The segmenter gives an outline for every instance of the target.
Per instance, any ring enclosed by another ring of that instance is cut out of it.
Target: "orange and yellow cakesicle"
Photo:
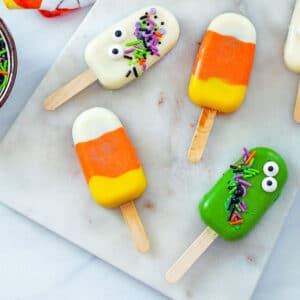
[[[91,193],[95,201],[99,204],[105,207],[116,207],[128,202],[136,199],[143,194],[146,187],[146,179],[141,165],[139,161],[134,148],[129,139],[125,130],[117,116],[107,109],[97,107],[84,112],[76,119],[73,128],[73,139],[76,150],[83,172]]]
[[[189,88],[189,95],[193,103],[199,106],[210,108],[223,113],[229,113],[237,110],[242,103],[245,96],[248,83],[254,59],[256,43],[256,32],[254,26],[246,17],[233,13],[226,13],[215,18],[210,24],[198,52],[191,78]]]
[[[198,123],[190,149],[188,157],[192,162],[196,162],[201,159],[209,134],[212,128],[216,113],[230,113],[236,111],[242,103],[245,97],[254,59],[256,44],[256,32],[252,23],[245,17],[241,15],[233,13],[226,13],[216,17],[210,24],[199,49],[194,65],[190,81],[188,92],[191,101],[198,106],[202,107],[202,113],[199,119]]]
[[[145,234],[132,201],[140,197],[144,192],[146,188],[146,178],[141,164],[125,130],[117,116],[113,113],[105,108],[95,107],[80,114],[75,121],[72,129],[73,140],[80,164],[91,194],[95,201],[102,206],[109,208],[120,206],[127,223],[129,227],[135,229],[133,235],[139,233]],[[146,252],[144,247],[140,252]],[[138,232],[135,228],[139,228]]]

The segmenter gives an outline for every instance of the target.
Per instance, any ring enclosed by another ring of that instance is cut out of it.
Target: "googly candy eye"
[[[110,57],[115,60],[117,60],[123,57],[124,52],[122,47],[119,45],[114,45],[109,48],[108,53],[109,57]]]
[[[262,183],[262,187],[264,191],[270,193],[276,191],[277,187],[278,184],[276,179],[272,177],[267,177],[263,179]]]
[[[127,33],[125,29],[121,27],[117,28],[116,27],[113,31],[112,37],[114,41],[120,42],[124,41],[127,37]]]
[[[279,167],[277,163],[273,161],[270,161],[266,163],[265,164],[263,168],[264,174],[269,177],[273,177],[277,175],[279,171]]]

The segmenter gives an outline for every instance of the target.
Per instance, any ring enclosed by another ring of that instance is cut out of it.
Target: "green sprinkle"
[[[136,41],[132,41],[125,44],[126,47],[134,46],[135,45],[139,45],[137,44],[142,45],[143,44],[142,41],[138,40],[134,40]]]
[[[237,187],[236,186],[231,190],[230,190],[229,194],[232,195],[235,191],[236,189],[237,191]]]
[[[138,53],[146,54],[147,51],[145,49],[135,48],[135,51],[140,52]]]
[[[237,211],[241,213],[242,212],[238,204],[235,204],[235,207]]]

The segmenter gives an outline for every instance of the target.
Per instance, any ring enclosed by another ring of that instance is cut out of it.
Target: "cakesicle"
[[[300,1],[296,0],[296,2],[292,18],[290,23],[289,28],[288,34],[284,50],[284,60],[286,65],[288,69],[296,73],[300,73],[300,59],[299,55],[300,47]],[[300,123],[300,83],[298,86],[298,91],[294,113],[294,120],[298,123]]]
[[[249,233],[261,219],[268,209],[280,195],[288,177],[288,172],[286,164],[282,157],[270,148],[257,147],[249,151],[245,147],[242,156],[239,160],[232,164],[214,186],[202,199],[199,205],[199,211],[202,219],[208,227],[204,231],[185,252],[175,264],[171,267],[166,276],[167,280],[171,283],[178,281],[188,270],[192,265],[205,251],[214,240],[219,236],[226,240],[234,240],[241,239]]]
[[[222,113],[230,113],[236,111],[240,106],[244,100],[252,67],[254,59],[256,44],[256,32],[252,23],[245,17],[241,15],[233,13],[226,13],[216,17],[210,24],[199,49],[195,62],[190,81],[188,92],[190,98],[193,103],[202,108],[202,110],[189,152],[188,157],[192,162],[198,162],[201,158],[217,112]]]
[[[75,121],[73,127],[72,132],[73,140],[80,164],[91,194],[95,201],[102,206],[109,208],[120,206],[125,219],[130,229],[138,251],[146,253],[149,249],[149,242],[133,202],[143,194],[146,188],[146,178],[142,167],[140,163],[135,150],[125,130],[117,116],[105,108],[95,107],[80,114]]]
[[[85,59],[89,69],[46,99],[44,105],[47,110],[54,110],[75,95],[98,79],[100,83],[104,88],[111,89],[119,89],[133,80],[141,76],[155,63],[169,52],[175,45],[179,36],[179,26],[177,21],[173,14],[163,7],[152,5],[144,8],[136,12],[114,25],[92,40],[87,46],[85,52]]]

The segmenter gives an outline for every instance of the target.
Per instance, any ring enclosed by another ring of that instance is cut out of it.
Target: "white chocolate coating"
[[[213,20],[210,24],[208,30],[214,31],[220,34],[232,36],[244,42],[256,43],[256,31],[254,25],[245,17],[241,15],[233,13],[225,13],[220,15]]]
[[[115,45],[121,46],[124,50],[129,48],[124,45],[127,43],[136,40],[136,36],[134,34],[136,22],[140,21],[140,17],[151,10],[151,8],[155,8],[157,12],[155,22],[159,24],[165,22],[161,26],[165,31],[165,33],[161,39],[161,44],[157,45],[159,51],[160,57],[156,56],[157,55],[148,56],[146,60],[147,69],[155,63],[172,49],[178,40],[179,34],[179,25],[174,15],[164,8],[154,5],[143,8],[108,29],[89,43],[85,52],[85,58],[88,65],[98,78],[100,82],[105,88],[112,89],[120,88],[131,81],[136,78],[132,71],[129,77],[125,76],[132,67],[129,67],[129,60],[122,57],[119,59],[115,59],[111,58],[108,52]],[[115,30],[121,28],[126,29],[126,39],[121,41],[116,41],[113,37]],[[142,69],[139,64],[136,68],[140,74]]]
[[[72,130],[73,141],[75,145],[81,142],[86,142],[97,138],[106,133],[114,130],[118,128],[123,127],[120,121],[116,115],[111,111],[101,107],[97,107],[89,109],[83,112],[78,116],[74,122]]]
[[[300,1],[298,0],[297,0],[295,6],[292,18],[290,24],[287,38],[284,51],[284,60],[287,67],[292,71],[297,72],[295,73],[300,73]]]

